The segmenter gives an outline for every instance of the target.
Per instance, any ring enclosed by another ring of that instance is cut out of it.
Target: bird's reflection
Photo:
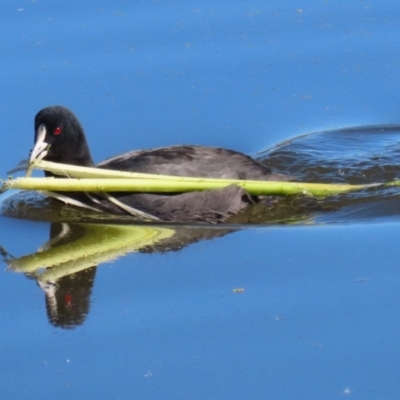
[[[22,273],[27,277],[35,280],[44,292],[48,319],[52,325],[66,329],[72,329],[84,323],[90,309],[90,298],[95,279],[97,265],[115,259],[132,252],[157,252],[178,250],[191,243],[201,240],[225,235],[234,230],[229,228],[217,229],[210,227],[184,227],[136,226],[85,224],[59,223],[52,223],[50,229],[50,239],[34,253],[17,258],[10,257],[3,248],[2,255],[11,270]]]
[[[90,297],[96,273],[96,267],[90,267],[85,270],[65,276],[55,281],[46,281],[38,280],[39,286],[43,289],[45,296],[46,307],[48,318],[51,324],[57,327],[68,329],[73,328],[84,323],[85,319],[89,312],[90,304]]]
[[[82,324],[85,320],[89,312],[90,304],[90,297],[96,273],[96,267],[92,266],[80,271],[56,278],[44,278],[36,273],[38,285],[42,288],[45,294],[46,309],[49,321],[54,326],[68,329]],[[63,223],[53,223],[50,227],[50,240],[38,250],[43,253],[52,248],[73,242],[85,235],[85,230],[81,227],[77,225],[72,228],[71,225]]]
[[[294,198],[268,204],[257,204],[232,218],[229,225],[220,225],[198,224],[189,226],[179,225],[131,225],[139,221],[109,215],[85,213],[34,193],[27,192],[14,194],[1,203],[1,215],[16,218],[45,221],[51,221],[50,239],[34,253],[18,258],[10,258],[5,250],[2,255],[11,270],[22,273],[27,277],[35,279],[45,293],[48,318],[53,325],[62,328],[71,329],[84,323],[90,308],[90,298],[96,274],[96,268],[99,264],[110,261],[129,253],[138,251],[147,253],[177,251],[194,242],[223,236],[251,223],[281,222],[296,223],[308,217],[309,206],[304,214],[304,202],[299,202]]]

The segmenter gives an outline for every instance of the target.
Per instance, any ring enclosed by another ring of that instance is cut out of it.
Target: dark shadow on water
[[[261,152],[257,157],[261,162],[273,169],[282,173],[295,176],[297,181],[308,182],[343,183],[358,184],[391,181],[400,178],[400,125],[388,125],[386,126],[377,126],[355,127],[324,131],[300,136],[282,143],[272,148]]]

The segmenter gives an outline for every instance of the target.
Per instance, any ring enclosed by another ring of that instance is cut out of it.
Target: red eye
[[[66,307],[67,306],[71,306],[72,302],[72,296],[70,294],[66,294],[64,299]]]
[[[60,127],[56,127],[58,128],[55,128],[53,133],[55,134],[53,135],[57,135],[61,134],[62,130]]]

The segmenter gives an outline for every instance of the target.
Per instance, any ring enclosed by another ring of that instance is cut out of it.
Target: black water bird
[[[143,173],[197,177],[281,181],[289,180],[285,175],[275,173],[250,157],[235,151],[219,148],[196,146],[175,146],[145,150],[131,151],[108,159],[97,165],[93,162],[83,128],[74,114],[67,108],[60,106],[51,106],[41,110],[35,117],[35,143],[30,156],[30,162],[39,159],[60,163]],[[258,196],[251,196],[243,189],[234,185],[222,189],[197,192],[174,194],[134,193],[110,193],[117,201],[112,202],[98,194],[63,194],[75,198],[91,207],[114,214],[129,213],[131,209],[138,210],[151,218],[167,221],[188,222],[202,221],[214,223],[227,220],[231,216],[236,214],[251,204],[260,200]],[[116,202],[128,206],[122,209]]]

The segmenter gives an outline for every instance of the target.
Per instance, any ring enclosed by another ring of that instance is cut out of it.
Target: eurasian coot
[[[100,168],[147,173],[180,176],[282,181],[289,179],[284,175],[272,172],[266,167],[245,155],[228,149],[197,146],[172,146],[147,150],[132,151],[107,159],[96,166]],[[223,189],[179,194],[129,193],[111,193],[117,202],[144,213],[164,221],[195,222],[193,221],[214,222],[224,221],[259,199],[249,195],[245,190],[233,185]],[[67,108],[60,106],[51,106],[41,110],[35,117],[35,143],[29,160],[41,159],[61,163],[92,167],[96,165],[92,159],[83,129],[75,115]],[[63,194],[77,198],[82,202],[92,207],[115,214],[128,212],[100,194]]]

